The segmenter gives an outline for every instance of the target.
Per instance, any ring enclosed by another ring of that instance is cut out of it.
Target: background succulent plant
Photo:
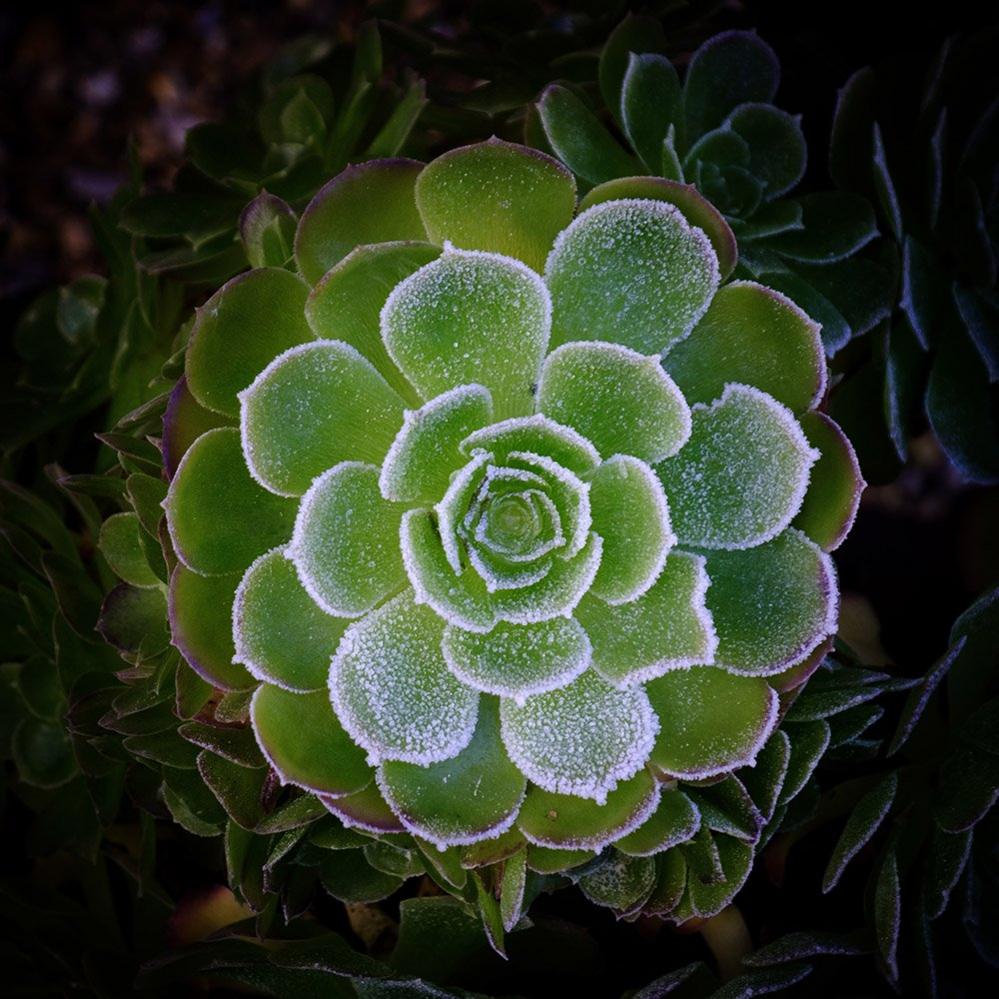
[[[738,275],[753,278],[788,295],[821,323],[823,341],[830,356],[852,337],[867,331],[879,318],[876,304],[887,293],[892,273],[875,260],[856,254],[878,234],[872,209],[864,197],[845,191],[820,191],[791,195],[807,170],[807,147],[799,118],[773,104],[780,81],[780,65],[771,47],[754,32],[734,30],[712,36],[691,55],[681,84],[679,73],[665,53],[668,43],[658,20],[630,15],[611,33],[600,55],[598,90],[623,145],[589,106],[587,89],[557,82],[546,88],[526,121],[529,142],[554,151],[586,185],[595,185],[608,196],[620,179],[646,175],[645,189],[673,192],[661,196],[681,198],[690,184],[725,216],[738,243]]]

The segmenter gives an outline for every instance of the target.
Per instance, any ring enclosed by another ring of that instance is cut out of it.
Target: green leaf
[[[505,932],[511,932],[524,914],[525,890],[528,875],[527,862],[527,849],[523,847],[504,862],[501,882],[500,901],[500,915]]]
[[[470,434],[492,422],[492,401],[489,392],[480,385],[472,384],[457,387],[433,399],[417,410],[404,412],[403,426],[395,438],[381,467],[379,485],[383,497],[392,501],[411,502],[422,501],[431,503],[442,497],[448,488],[451,473],[467,462],[459,447]]]
[[[170,394],[168,405],[163,416],[162,437],[163,464],[167,479],[173,478],[185,453],[204,432],[223,426],[231,426],[234,422],[230,418],[206,409],[199,404],[187,386],[187,379],[182,374]]]
[[[862,492],[866,487],[853,446],[839,427],[831,418],[820,412],[809,412],[800,417],[800,424],[810,445],[821,453],[812,469],[808,488],[800,509],[792,524],[827,551],[835,550],[847,536],[856,516]]]
[[[424,765],[450,759],[467,746],[474,732],[480,695],[462,685],[449,671],[439,648],[445,623],[429,608],[415,602],[412,590],[407,590],[354,624],[346,632],[331,667],[330,690],[335,712],[350,735],[376,759],[400,760]]]
[[[528,417],[514,418],[489,425],[472,433],[461,442],[460,450],[470,458],[479,449],[493,454],[496,465],[503,466],[513,452],[529,453],[546,456],[578,476],[586,476],[597,468],[600,457],[593,444],[572,428],[552,421],[542,414],[538,413]]]
[[[365,151],[363,159],[373,159],[397,156],[404,145],[427,103],[425,82],[420,78],[411,83]]]
[[[667,47],[665,35],[661,21],[656,17],[638,16],[629,14],[610,33],[600,55],[598,74],[600,90],[606,105],[617,116],[620,112],[625,77],[631,62],[632,53],[664,52]]]
[[[739,551],[719,551],[708,554],[707,569],[711,583],[706,600],[718,635],[717,662],[729,669],[746,674],[772,675],[805,658],[825,637],[836,632],[838,601],[835,573],[830,557],[793,527],[763,546]]]
[[[873,211],[866,199],[840,190],[804,195],[796,199],[802,209],[803,229],[790,231],[774,236],[770,241],[770,246],[785,256],[808,263],[832,263],[854,254],[878,235]]]
[[[365,461],[380,465],[403,421],[403,402],[370,363],[350,346],[338,341],[318,341],[290,349],[273,360],[239,396],[241,407],[241,441],[250,475],[267,490],[282,496],[301,496],[321,473],[343,461]]]
[[[160,580],[150,566],[140,534],[142,530],[136,514],[128,512],[111,515],[101,526],[98,547],[116,574],[127,583],[137,587],[154,587],[160,585]]]
[[[988,378],[988,372],[979,355],[964,333],[950,324],[941,340],[932,365],[926,390],[925,405],[930,424],[947,456],[962,477],[970,481],[985,484],[999,481],[999,418],[995,414],[993,394]]]
[[[625,686],[646,681],[671,670],[713,661],[717,643],[710,615],[704,602],[709,583],[702,556],[677,552],[666,557],[663,570],[651,588],[633,601],[617,605],[589,596],[581,602],[576,613],[593,642],[593,668],[612,684]]]
[[[746,385],[730,382],[712,405],[696,404],[692,412],[692,434],[680,453],[655,467],[665,487],[673,526],[680,543],[709,548],[749,549],[776,538],[789,524],[799,510],[807,488],[810,470],[819,455],[811,446],[791,411],[766,393]]]
[[[206,750],[202,750],[197,759],[197,769],[203,779],[232,820],[242,829],[252,831],[263,817],[261,800],[267,772],[266,768],[250,769],[230,762]]]
[[[826,894],[838,884],[848,864],[871,839],[882,825],[890,812],[898,790],[898,772],[892,772],[860,799],[854,807],[831,855],[823,875],[822,890]]]
[[[616,849],[630,856],[647,857],[661,853],[693,838],[701,825],[701,817],[697,807],[686,794],[676,788],[667,788],[662,791],[657,809],[642,825],[616,842]]]
[[[753,967],[778,965],[800,960],[823,956],[859,956],[870,952],[870,947],[861,934],[841,934],[824,931],[799,931],[785,934],[743,958],[743,964]]]
[[[955,834],[945,832],[934,825],[931,834],[924,884],[924,903],[928,917],[932,920],[938,919],[946,910],[952,894],[958,883],[970,857],[973,840],[973,830],[969,829]]]
[[[12,733],[11,753],[18,772],[18,779],[31,787],[50,789],[65,785],[78,771],[71,740],[61,724],[52,724],[32,718],[23,718]]]
[[[293,691],[304,692],[326,688],[330,660],[348,623],[345,619],[331,616],[322,610],[303,587],[293,565],[282,550],[274,550],[260,557],[245,573],[236,591],[232,615],[234,662],[243,664],[255,678]]]
[[[578,212],[582,213],[594,205],[613,200],[642,199],[661,200],[677,207],[689,224],[701,229],[707,235],[717,257],[721,280],[727,278],[735,267],[738,257],[736,239],[727,221],[714,205],[700,194],[694,185],[660,177],[626,177],[606,182],[591,189],[580,202]]]
[[[999,759],[995,755],[971,748],[962,747],[947,759],[941,770],[941,786],[936,795],[934,803],[934,813],[937,823],[945,832],[959,833],[974,827],[984,818],[999,799]]]
[[[433,160],[420,175],[416,185],[416,201],[431,241],[440,244],[449,241],[461,249],[488,251],[514,257],[540,273],[557,234],[571,222],[575,206],[575,181],[570,172],[559,162],[541,152],[493,137],[488,141],[451,150]]]
[[[688,130],[688,141],[693,141],[706,132],[720,125],[736,106],[749,102],[768,104],[776,93],[779,80],[779,64],[773,50],[754,33],[743,31],[726,31],[711,38],[695,52],[688,67],[684,89],[684,104]]]
[[[583,875],[579,881],[579,886],[584,895],[594,904],[614,909],[620,912],[629,912],[638,908],[650,894],[656,882],[656,862],[650,857],[635,857],[615,852],[594,871]]]
[[[898,862],[894,848],[890,849],[881,866],[875,882],[873,907],[875,932],[880,956],[891,982],[897,982],[899,973],[898,962],[898,948],[901,929],[902,914]]]
[[[293,211],[286,202],[266,191],[262,192],[248,204],[240,216],[239,225],[240,239],[252,268],[283,267],[293,258],[293,243],[297,220]]]
[[[646,692],[659,721],[659,732],[649,761],[664,774],[692,780],[708,778],[753,763],[774,729],[777,713],[777,697],[765,681],[755,677],[739,677],[712,666],[695,666],[670,672],[648,683]]]
[[[745,882],[750,872],[754,852],[752,847],[730,836],[718,834],[702,834],[684,848],[688,866],[687,888],[690,905],[694,914],[706,918],[716,915],[729,903]]]
[[[164,593],[160,588],[141,589],[122,582],[107,594],[102,604],[96,628],[104,640],[122,652],[152,655],[166,648],[170,640],[167,624],[167,608]]]
[[[357,828],[377,835],[387,833],[405,833],[406,829],[392,811],[382,797],[374,780],[367,787],[354,794],[336,798],[322,796],[321,800],[326,809],[350,828]]]
[[[295,256],[300,273],[313,285],[334,265],[359,245],[402,240],[426,240],[426,233],[417,210],[413,191],[423,164],[413,160],[399,158],[374,160],[350,166],[319,190],[302,215],[295,238]]]
[[[188,388],[199,404],[211,410],[232,417],[239,416],[238,393],[249,385],[263,368],[283,351],[314,339],[303,314],[308,288],[297,276],[283,269],[269,267],[252,270],[229,281],[199,309],[186,355],[185,368]]]
[[[619,454],[604,462],[591,479],[590,498],[594,529],[604,540],[600,565],[589,591],[612,606],[636,601],[650,590],[662,572],[675,539],[670,527],[668,504],[659,479],[648,465],[636,458]]]
[[[565,343],[548,355],[543,365],[538,393],[538,407],[544,414],[557,422],[571,426],[605,455],[626,454],[654,462],[677,453],[690,436],[690,412],[682,394],[660,364],[658,356],[645,356],[615,343],[595,342]]]
[[[399,527],[404,508],[383,499],[378,487],[378,469],[373,465],[344,461],[317,477],[302,500],[287,556],[294,564],[302,584],[309,595],[326,613],[339,617],[358,617],[403,586],[406,577],[399,549]]]
[[[681,88],[675,68],[665,56],[652,53],[638,54],[630,52],[623,82],[619,106],[624,130],[632,146],[652,173],[658,173],[663,153],[663,144],[671,127],[682,129],[683,125]]]
[[[807,159],[807,146],[800,124],[800,119],[767,103],[745,103],[734,109],[726,120],[725,126],[740,136],[749,148],[748,168],[752,175],[764,183],[764,199],[769,201],[779,197],[794,188],[804,175]]]
[[[234,219],[242,205],[238,198],[217,188],[211,192],[191,193],[174,192],[148,194],[133,200],[122,212],[119,223],[131,235],[159,238],[182,236],[195,241],[224,232],[232,227]]]
[[[503,700],[501,708],[503,741],[512,759],[530,780],[549,792],[586,798],[602,803],[619,782],[630,779],[643,766],[654,743],[656,732],[655,718],[645,693],[638,687],[619,691],[593,672],[586,672],[566,687],[533,696],[520,705],[511,700]]]
[[[530,696],[567,685],[589,666],[591,655],[590,643],[583,628],[572,618],[554,618],[531,624],[498,623],[488,634],[469,632],[449,624],[445,629],[441,649],[450,671],[464,683],[483,692],[513,698],[520,702]]]
[[[254,694],[251,704],[251,723],[260,748],[269,763],[284,783],[290,783],[310,791],[338,797],[360,792],[370,782],[371,774],[364,751],[352,742],[332,710],[328,693],[324,690],[303,694],[286,691],[268,684],[262,684]]]
[[[322,885],[330,895],[342,902],[351,903],[375,902],[387,897],[397,890],[403,883],[403,879],[377,870],[368,864],[361,850],[331,851],[319,864],[319,874]]]
[[[329,340],[341,340],[353,347],[370,362],[392,388],[410,404],[420,402],[417,394],[389,356],[381,336],[379,317],[388,295],[397,284],[440,255],[440,249],[425,242],[389,242],[356,247],[326,273],[311,292],[306,303],[306,318],[317,337]]]
[[[786,776],[778,800],[778,807],[789,802],[803,790],[830,742],[830,725],[824,719],[810,722],[790,724],[785,729],[791,741],[791,752]]]
[[[215,575],[241,571],[258,556],[287,540],[294,522],[295,504],[288,499],[268,492],[255,483],[247,470],[237,429],[220,428],[204,433],[186,453],[169,488],[164,504],[170,536],[178,556],[185,565],[196,572]]]
[[[658,805],[660,786],[646,771],[641,770],[631,778],[621,782],[609,792],[602,803],[579,796],[555,793],[531,784],[516,823],[529,842],[537,846],[574,851],[600,849],[636,829],[650,817]],[[578,857],[551,858],[570,867]],[[535,866],[541,860],[532,850],[528,864]]]
[[[412,833],[432,843],[439,849],[476,842],[501,834],[511,827],[524,797],[526,780],[509,759],[501,741],[497,701],[485,697],[481,703],[475,732],[467,746],[451,759],[424,766],[406,762],[386,761],[379,770],[378,784],[389,805]]]
[[[178,729],[178,733],[189,742],[198,747],[209,750],[229,761],[245,767],[256,768],[264,766],[265,761],[249,728],[239,728],[213,725],[198,721],[190,721],[181,724]]]
[[[551,302],[547,289],[535,273],[514,259],[476,251],[448,250],[395,287],[381,312],[382,335],[390,355],[427,400],[461,384],[479,383],[491,392],[497,419],[525,415],[533,409],[532,386],[537,382],[539,369],[548,341],[551,322]]]
[[[739,771],[739,777],[765,821],[769,821],[776,811],[780,795],[788,775],[791,756],[791,740],[783,730],[777,729],[758,755],[754,766],[745,768]]]
[[[663,362],[689,403],[710,403],[722,395],[728,383],[735,382],[750,385],[765,392],[795,412],[808,410],[821,399],[826,387],[826,367],[819,326],[786,296],[754,282],[736,281],[721,288],[688,338],[674,347]]]
[[[601,122],[571,90],[558,84],[550,84],[543,92],[536,106],[544,133],[553,151],[575,174],[591,184],[598,184],[617,177],[633,175],[641,172],[638,162],[624,151]]]
[[[235,574],[207,577],[191,571],[182,564],[177,564],[171,577],[168,606],[173,643],[196,674],[213,686],[225,690],[243,690],[253,686],[254,679],[243,667],[233,661],[235,652],[232,634],[232,609],[235,592],[239,579]]]
[[[645,353],[662,352],[686,336],[705,311],[719,281],[718,259],[704,231],[690,225],[679,209],[665,201],[642,199],[602,202],[587,209],[559,236],[546,265],[545,275],[554,305],[552,339],[554,345],[580,340],[601,340],[618,343]]]

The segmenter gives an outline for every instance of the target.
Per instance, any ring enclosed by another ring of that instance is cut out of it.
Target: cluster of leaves
[[[774,52],[755,32],[731,31],[713,36],[690,57],[683,83],[667,54],[667,39],[658,20],[634,15],[624,20],[609,37],[600,55],[596,90],[566,81],[548,86],[525,122],[528,141],[555,154],[572,169],[584,186],[593,185],[608,198],[623,178],[646,174],[645,189],[682,204],[691,184],[725,216],[738,243],[727,250],[739,276],[754,279],[789,296],[820,323],[827,353],[831,356],[881,320],[892,285],[892,271],[884,262],[860,253],[877,235],[874,212],[865,197],[844,190],[793,194],[807,167],[807,148],[799,118],[775,106],[781,67]],[[593,105],[600,98],[610,115],[605,124]]]
[[[994,97],[999,79],[994,58],[995,28],[977,34],[948,38],[930,64],[861,68],[847,82],[840,93],[830,141],[830,171],[839,188],[868,196],[878,209],[885,246],[895,261],[896,279],[877,328],[850,361],[848,383],[843,387],[859,417],[872,427],[861,443],[872,479],[889,479],[908,456],[909,440],[921,432],[926,420],[955,468],[970,482],[999,482],[999,427],[996,382],[999,377],[999,304],[996,287],[999,247],[996,242],[999,184],[996,179],[998,116]]]

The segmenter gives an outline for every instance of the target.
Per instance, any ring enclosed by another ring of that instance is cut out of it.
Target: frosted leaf
[[[547,487],[546,491],[559,513],[561,528],[566,540],[565,547],[559,550],[558,554],[561,559],[573,559],[586,543],[592,521],[589,494],[590,486],[573,473],[546,456],[528,452],[512,451],[506,459],[510,466],[532,471],[541,476]]]
[[[558,161],[540,151],[494,138],[452,150],[434,159],[421,173],[416,185],[416,201],[431,239],[437,242],[449,240],[462,248],[497,252],[513,256],[540,271],[557,233],[571,222],[575,206],[575,181],[571,172]]]
[[[459,574],[454,571],[448,562],[433,513],[429,510],[410,510],[403,517],[400,529],[400,543],[404,566],[417,600],[428,605],[449,623],[468,630],[483,633],[490,631],[496,620],[484,583],[474,570],[466,569]]]
[[[232,614],[232,631],[235,650],[233,661],[244,664],[256,679],[293,691],[303,692],[326,688],[328,678],[329,662],[348,623],[346,619],[331,616],[322,610],[303,588],[296,571],[282,549],[275,549],[257,559],[245,573],[237,589]]]
[[[282,268],[256,268],[231,279],[198,310],[185,357],[185,373],[188,388],[196,401],[207,409],[233,417],[239,414],[238,394],[277,355],[293,346],[311,341],[313,336],[302,314],[309,288],[299,277]]]
[[[574,558],[566,560],[556,557],[552,559],[550,571],[538,582],[531,586],[515,590],[498,590],[490,596],[497,620],[521,624],[533,623],[571,614],[591,585],[600,565],[603,541],[598,535],[591,533],[582,551]]]
[[[531,416],[508,419],[473,432],[461,444],[462,452],[469,454],[478,449],[490,451],[501,465],[511,451],[525,451],[545,455],[565,468],[581,476],[591,471],[599,464],[600,456],[593,444],[571,427],[557,423],[540,412]]]
[[[701,817],[697,806],[678,788],[663,790],[656,810],[642,825],[615,843],[616,849],[630,856],[652,856],[692,839],[700,827]]]
[[[311,791],[336,796],[350,794],[361,790],[370,780],[370,772],[363,750],[353,743],[333,713],[326,690],[303,693],[291,692],[265,683],[258,687],[251,701],[250,718],[255,737],[262,752],[283,783],[296,785]]]
[[[374,772],[371,772],[371,779],[367,787],[352,795],[336,798],[320,795],[319,799],[329,812],[336,817],[349,829],[358,829],[377,835],[388,833],[405,833],[406,829],[382,797],[374,778]]]
[[[163,505],[171,541],[180,561],[193,571],[208,575],[242,572],[254,559],[267,550],[286,541],[294,521],[295,503],[266,491],[251,479],[243,459],[238,432],[235,428],[218,428],[202,434],[185,454],[171,482]]]
[[[524,625],[499,624],[487,635],[472,633],[450,625],[445,629],[441,651],[449,668],[462,682],[483,692],[512,698],[521,704],[527,697],[565,686],[578,677],[590,664],[591,656],[590,642],[582,626],[573,618],[555,618],[547,621]]]
[[[549,559],[536,564],[514,566],[500,556],[496,556],[485,547],[470,545],[467,550],[468,561],[486,585],[487,592],[492,593],[502,590],[518,589],[536,584],[546,577],[552,567]]]
[[[450,673],[439,649],[445,623],[430,608],[417,604],[409,589],[347,628],[330,669],[330,694],[337,716],[355,741],[369,752],[374,761],[399,760],[425,765],[454,757],[469,743],[476,725],[479,693],[466,687]]]
[[[497,418],[525,415],[533,409],[533,391],[551,332],[551,301],[547,288],[535,272],[514,258],[476,251],[461,251],[446,247],[443,255],[395,286],[381,312],[382,338],[391,357],[425,399],[429,399],[460,384],[482,384],[491,392]]]
[[[660,799],[661,787],[647,771],[640,771],[629,779],[622,781],[599,802],[588,798],[548,791],[536,786],[530,787],[516,823],[529,842],[538,846],[566,850],[600,850],[639,827],[654,813]]]
[[[374,159],[348,166],[318,191],[301,216],[294,241],[295,256],[299,272],[314,285],[328,270],[357,246],[395,241],[426,240],[426,233],[415,204],[414,189],[417,178],[425,165],[411,158]]]
[[[403,401],[368,361],[352,347],[339,341],[320,341],[287,350],[263,369],[251,385],[240,393],[242,447],[251,476],[266,488],[279,495],[296,496],[303,494],[317,475],[341,461],[356,460],[380,464],[403,422]]]
[[[538,405],[551,418],[574,427],[603,454],[625,453],[653,462],[677,453],[689,437],[691,430],[691,413],[684,398],[656,356],[645,356],[615,343],[599,342],[578,342],[561,345],[546,358],[541,375]]]
[[[597,905],[612,909],[619,914],[629,915],[641,911],[657,881],[657,864],[653,859],[632,857],[613,851],[596,869],[583,874],[578,881],[580,890],[589,901]]]
[[[306,591],[323,610],[334,616],[358,617],[405,583],[405,575],[398,545],[399,527],[404,507],[383,500],[378,487],[378,468],[358,462],[342,462],[317,477],[301,501],[288,554]]]
[[[555,345],[578,340],[597,340],[619,343],[647,354],[662,352],[688,334],[707,307],[720,279],[717,257],[703,230],[691,226],[677,208],[667,202],[642,199],[628,199],[598,203],[583,212],[560,234],[546,264],[545,274],[553,302],[552,340]]]
[[[460,572],[463,567],[458,531],[473,501],[475,495],[486,480],[487,471],[494,456],[484,451],[474,455],[472,459],[457,472],[444,495],[434,508],[437,515],[437,525],[441,543],[448,562],[454,572]]]
[[[610,682],[621,687],[642,683],[669,671],[713,662],[717,641],[711,615],[704,603],[709,581],[703,556],[675,552],[666,559],[664,570],[650,590],[633,602],[613,606],[593,597],[585,598],[575,612],[593,642],[593,667]]]
[[[379,316],[389,293],[401,281],[440,255],[441,249],[427,242],[383,242],[356,247],[324,275],[309,295],[305,305],[305,316],[317,339],[339,340],[350,344],[369,360],[395,391],[410,404],[419,404],[419,397],[388,355],[381,337]]]
[[[712,582],[706,599],[718,633],[717,664],[735,672],[765,676],[775,674],[800,661],[826,637],[837,632],[838,592],[835,571],[831,558],[799,530],[791,528],[767,544],[746,551],[713,552],[708,555],[707,570]]]
[[[512,827],[527,788],[525,778],[510,761],[501,741],[497,707],[493,698],[482,698],[474,736],[468,744],[456,757],[421,767],[409,762],[385,761],[378,772],[378,785],[387,802],[409,831],[441,848],[474,843],[499,835]]]
[[[707,548],[741,549],[754,547],[772,539],[786,528],[800,507],[808,485],[810,469],[820,454],[811,446],[791,412],[767,394],[750,386],[730,384],[711,406],[694,405],[692,437],[678,455],[658,465],[656,469],[663,482],[670,505],[672,525],[681,544]]]
[[[851,528],[858,510],[861,496],[866,486],[854,448],[839,426],[824,413],[810,412],[801,416],[801,426],[811,444],[820,451],[820,456],[811,472],[809,487],[797,516],[792,523],[827,551],[835,550],[843,541]]]
[[[501,712],[503,739],[512,759],[531,781],[548,791],[592,799],[601,804],[620,781],[630,779],[642,768],[655,741],[657,724],[647,697],[641,689],[617,690],[592,671],[587,671],[566,687],[529,697],[521,706],[510,700],[502,701]]]
[[[720,289],[689,337],[671,350],[663,362],[690,403],[709,403],[721,395],[727,383],[741,383],[751,385],[767,393],[797,413],[808,409],[821,399],[826,387],[827,370],[819,325],[785,295],[751,281],[734,281]]]
[[[685,850],[688,867],[688,902],[692,914],[706,919],[716,915],[728,905],[745,883],[751,870],[754,853],[753,847],[731,836],[716,833],[702,839],[698,837]],[[712,856],[706,856],[710,848]]]
[[[492,415],[491,397],[484,387],[472,384],[457,387],[435,398],[419,409],[405,412],[403,426],[389,449],[382,466],[379,481],[382,494],[386,499],[407,502],[421,501],[434,502],[443,496],[449,485],[451,473],[467,462],[458,446],[470,433],[488,423]]]
[[[762,678],[737,676],[712,666],[696,666],[689,669],[670,672],[648,683],[645,689],[659,722],[658,736],[650,757],[651,765],[666,775],[693,780],[712,777],[752,763],[777,724],[778,699],[773,689]]]
[[[650,589],[662,571],[668,554],[676,540],[671,530],[668,504],[660,480],[646,463],[634,457],[619,454],[610,458],[599,467],[591,480],[590,497],[594,529],[604,541],[600,567],[591,587],[592,594],[611,604],[621,604],[636,600]]]

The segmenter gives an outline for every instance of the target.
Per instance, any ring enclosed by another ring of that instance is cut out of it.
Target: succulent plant
[[[899,65],[865,67],[853,74],[840,91],[830,142],[830,171],[842,190],[868,195],[878,208],[886,245],[895,256],[897,275],[882,324],[867,345],[869,355],[853,365],[852,385],[843,388],[866,409],[850,422],[867,422],[872,458],[891,475],[908,456],[909,441],[929,426],[954,467],[967,482],[999,482],[999,422],[996,418],[999,374],[999,313],[997,309],[997,174],[994,28],[947,38],[933,59],[910,59]],[[882,387],[883,405],[869,405]]]
[[[657,911],[677,920],[718,912],[742,884],[767,822],[806,780],[816,749],[776,729],[780,712],[822,660],[836,626],[837,586],[829,555],[849,529],[862,485],[849,443],[818,406],[827,376],[818,326],[785,296],[747,280],[721,286],[717,246],[727,245],[725,221],[692,191],[681,209],[642,190],[579,206],[571,173],[543,153],[493,139],[447,153],[426,166],[410,160],[378,160],[348,168],[319,192],[298,223],[293,270],[260,266],[228,282],[198,311],[179,380],[163,418],[166,534],[150,505],[164,490],[150,478],[147,500],[104,525],[105,552],[125,582],[104,601],[104,631],[136,660],[148,659],[137,617],[162,615],[161,587],[136,541],[151,529],[166,546],[171,640],[204,681],[227,694],[213,710],[203,686],[180,733],[199,747],[198,773],[244,830],[260,823],[262,760],[231,727],[247,716],[260,751],[280,781],[308,792],[292,802],[301,827],[323,807],[344,823],[350,844],[397,880],[425,867],[455,893],[472,891],[495,941],[520,918],[528,872],[572,872],[590,898],[624,912]],[[167,804],[192,818],[177,784]],[[462,864],[483,873],[467,886]],[[380,842],[397,860],[377,859]]]
[[[873,210],[864,197],[844,190],[792,194],[804,175],[808,151],[799,118],[773,104],[780,80],[780,64],[774,52],[754,31],[729,30],[711,37],[690,56],[683,83],[669,58],[663,29],[655,19],[631,15],[614,30],[600,53],[599,92],[612,120],[606,125],[596,113],[587,89],[568,83],[550,83],[526,120],[529,143],[553,151],[587,185],[609,198],[621,183],[633,188],[636,176],[644,176],[643,188],[649,195],[682,200],[693,187],[725,216],[738,243],[738,276],[754,278],[787,295],[821,323],[823,340],[830,355],[881,318],[879,309],[891,280],[891,272],[877,261],[856,254],[878,235]],[[736,266],[735,245],[719,254],[724,269]]]

